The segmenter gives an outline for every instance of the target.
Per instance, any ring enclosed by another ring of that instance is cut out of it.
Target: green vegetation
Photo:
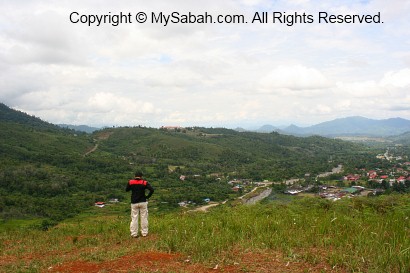
[[[163,240],[166,250],[179,251],[193,255],[198,259],[208,261],[219,255],[229,255],[235,247],[239,245],[241,249],[279,249],[288,254],[289,258],[296,259],[302,259],[314,262],[321,259],[321,253],[314,253],[316,248],[324,250],[331,249],[326,258],[326,262],[333,266],[345,268],[351,271],[361,271],[369,269],[374,272],[407,272],[410,268],[410,238],[408,238],[410,209],[408,196],[400,198],[390,197],[379,199],[358,199],[342,202],[336,204],[329,201],[314,199],[302,199],[286,205],[278,204],[250,206],[243,206],[235,208],[223,208],[209,214],[192,215],[188,217],[184,215],[177,217],[169,215],[157,231],[169,229]],[[223,257],[232,261],[235,257]],[[197,241],[191,239],[196,237]]]
[[[138,243],[129,243],[133,240],[129,236],[129,206],[125,204],[118,204],[103,208],[94,208],[70,220],[66,220],[47,231],[42,231],[41,225],[0,232],[1,250],[3,257],[8,257],[8,262],[3,263],[3,269],[8,272],[39,272],[53,266],[79,260],[98,264],[117,260],[126,255],[150,251],[181,254],[194,262],[205,264],[209,267],[218,263],[222,269],[226,266],[241,262],[239,253],[246,251],[254,253],[281,251],[285,262],[304,262],[312,265],[325,264],[336,272],[409,272],[410,268],[410,195],[393,195],[371,198],[346,199],[337,203],[315,198],[296,199],[285,203],[276,201],[257,205],[232,207],[228,205],[215,208],[209,213],[163,213],[150,212],[150,234],[148,239],[138,239]],[[179,272],[185,272],[182,264]],[[10,242],[20,241],[17,245]],[[24,257],[35,257],[28,260]]]
[[[249,184],[235,194],[228,181],[234,180],[283,182],[291,178],[304,178],[302,186],[313,185],[312,191],[317,191],[320,184],[345,184],[337,173],[317,180],[316,175],[343,163],[345,173],[358,173],[377,168],[380,175],[408,171],[402,160],[410,155],[410,147],[399,145],[388,147],[390,160],[379,161],[375,155],[386,152],[387,146],[367,146],[315,136],[302,138],[271,133],[267,134],[235,131],[221,128],[184,128],[173,130],[136,127],[109,128],[86,134],[58,127],[0,105],[0,253],[0,264],[5,272],[43,272],[59,264],[77,260],[98,263],[114,261],[127,254],[145,251],[155,251],[163,253],[179,253],[198,263],[225,266],[237,263],[239,253],[280,252],[287,263],[300,261],[313,265],[323,264],[337,271],[362,272],[408,272],[410,263],[409,220],[410,214],[409,183],[368,182],[365,173],[357,183],[372,187],[384,187],[386,193],[399,192],[404,194],[369,198],[346,199],[335,202],[314,198],[297,198],[275,194],[254,206],[240,206],[237,197],[253,188]],[[150,201],[150,239],[134,244],[129,244],[129,194],[125,193],[125,185],[137,169],[141,169],[156,190]],[[177,204],[183,200],[200,206],[207,197],[212,201],[229,201],[223,205],[219,205],[209,213],[182,213]],[[108,201],[112,198],[120,199],[121,203],[109,204],[103,208],[93,207],[95,201]],[[286,184],[273,184],[273,192],[283,192]],[[253,271],[243,266],[242,271]]]
[[[313,174],[329,170],[337,164],[346,162],[353,165],[358,154],[365,156],[372,152],[363,146],[346,142],[318,137],[301,138],[277,134],[243,133],[221,128],[188,128],[172,130],[137,127],[109,128],[95,132],[89,135],[58,127],[1,105],[0,134],[2,141],[0,145],[0,195],[0,217],[4,219],[47,218],[53,221],[58,221],[75,215],[98,201],[108,201],[111,197],[126,201],[129,197],[124,192],[125,185],[136,169],[142,169],[146,178],[156,189],[153,202],[158,209],[168,211],[178,207],[178,202],[185,201],[201,204],[206,197],[214,201],[222,201],[236,196],[227,182],[236,178],[241,179],[281,181],[294,177],[303,177],[305,173]],[[185,176],[184,182],[179,178]]]

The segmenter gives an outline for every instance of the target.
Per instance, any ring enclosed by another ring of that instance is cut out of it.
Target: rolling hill
[[[250,179],[258,181],[266,179],[278,181],[294,177],[303,177],[305,173],[319,173],[330,169],[341,162],[348,164],[361,158],[358,154],[368,152],[365,147],[352,143],[315,136],[303,138],[272,133],[239,132],[222,128],[185,128],[174,130],[134,127],[109,128],[97,131],[92,134],[82,134],[47,123],[39,119],[3,106],[3,113],[7,113],[7,118],[0,119],[0,136],[2,140],[0,147],[0,194],[5,197],[0,200],[0,214],[2,218],[9,218],[35,216],[59,219],[75,214],[99,200],[106,200],[113,198],[125,199],[124,184],[137,168],[142,170],[157,189],[155,196],[159,209],[176,206],[180,200],[192,200],[200,204],[205,197],[214,200],[225,200],[232,192],[226,181],[236,178]],[[181,175],[188,177],[184,182],[179,179]]]

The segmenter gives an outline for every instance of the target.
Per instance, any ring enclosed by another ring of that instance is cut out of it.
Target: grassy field
[[[129,235],[129,204],[118,204],[100,208],[93,208],[83,214],[45,230],[41,222],[32,222],[23,226],[19,223],[0,223],[0,272],[212,272],[410,272],[410,195],[393,195],[373,198],[359,198],[342,200],[335,202],[313,198],[304,198],[289,202],[273,202],[248,206],[219,206],[206,213],[173,213],[161,214],[150,211],[150,235],[146,238],[131,239]]]

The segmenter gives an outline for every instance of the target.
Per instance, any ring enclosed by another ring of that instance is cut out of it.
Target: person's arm
[[[154,193],[154,189],[147,181],[147,183],[146,187],[149,191],[148,196],[147,194],[146,199],[149,199],[152,195]]]
[[[130,191],[131,189],[130,183],[128,181],[126,188],[126,192]]]

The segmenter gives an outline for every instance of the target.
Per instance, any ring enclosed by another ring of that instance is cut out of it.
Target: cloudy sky
[[[24,0],[14,1],[0,0],[0,101],[13,108],[18,109],[53,123],[83,124],[98,126],[144,125],[154,127],[165,125],[194,126],[257,127],[267,123],[275,126],[293,124],[304,126],[343,117],[358,115],[378,119],[395,117],[410,118],[410,0],[329,1],[325,0],[213,0],[204,1],[184,0],[129,0],[117,1],[93,0],[89,1],[79,0],[60,1]],[[190,13],[197,15],[208,13],[215,18],[219,15],[243,15],[249,23],[167,24],[151,23],[152,13],[167,15],[177,11],[180,15]],[[318,12],[341,15],[381,15],[382,24],[327,24],[318,22]],[[100,25],[70,22],[71,12],[77,12],[72,19],[87,19],[89,15],[132,14],[132,21],[114,26],[108,22]],[[272,12],[282,12],[287,15],[306,13],[314,17],[314,23],[299,22],[290,27],[286,23],[272,22]],[[266,24],[251,22],[255,12],[268,12],[270,21]],[[135,16],[139,11],[147,14],[147,23],[137,23]]]

